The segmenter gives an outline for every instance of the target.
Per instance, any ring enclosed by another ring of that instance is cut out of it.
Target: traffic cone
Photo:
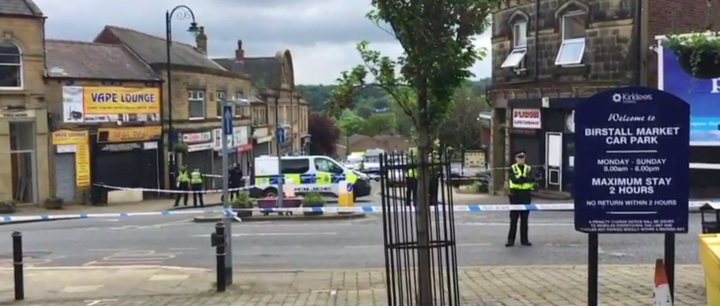
[[[653,301],[653,306],[673,306],[673,303],[671,295],[666,272],[663,259],[657,259],[656,263],[654,281]]]

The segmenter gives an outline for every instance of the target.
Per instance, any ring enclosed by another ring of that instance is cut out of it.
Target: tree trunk
[[[431,260],[429,244],[430,222],[429,192],[431,171],[428,166],[428,159],[430,152],[430,123],[426,112],[428,103],[427,87],[426,82],[418,82],[418,107],[420,111],[418,131],[418,184],[418,211],[417,218],[418,256],[418,263],[419,305],[424,306],[429,306],[433,305],[433,291],[431,269]]]

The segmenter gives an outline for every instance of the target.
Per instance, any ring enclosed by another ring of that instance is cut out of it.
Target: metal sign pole
[[[284,130],[277,123],[276,134],[277,141],[278,175],[278,190],[277,205],[279,208],[283,208],[284,193],[283,188],[284,190],[284,176],[282,170],[282,159],[280,151],[280,147],[284,141]]]
[[[223,125],[222,142],[222,189],[223,205],[224,209],[223,220],[225,231],[225,236],[227,241],[226,245],[225,268],[227,280],[226,283],[228,285],[232,284],[233,273],[232,256],[232,225],[233,215],[229,213],[232,209],[230,203],[228,190],[229,186],[228,147],[228,137],[232,136],[233,132],[232,117],[232,105],[227,102],[225,102],[223,106],[222,120]]]

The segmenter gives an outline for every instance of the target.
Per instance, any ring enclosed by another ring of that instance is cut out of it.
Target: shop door
[[[269,146],[267,141],[266,143],[262,143],[254,145],[253,148],[253,155],[254,157],[258,157],[266,155],[269,155]]]
[[[160,183],[158,161],[158,157],[159,151],[156,149],[145,149],[138,152],[141,166],[140,176],[138,181],[140,187],[151,189],[162,189]],[[160,194],[154,193],[147,193],[143,196],[155,196]],[[146,148],[148,144],[147,142],[143,147]],[[153,147],[157,147],[156,143]]]
[[[563,190],[562,186],[563,156],[563,134],[556,132],[547,132],[545,135],[545,152],[546,176],[545,185],[547,190],[561,191]]]
[[[221,152],[217,152],[213,154],[214,158],[213,163],[213,169],[212,173],[206,173],[208,174],[212,174],[212,176],[205,179],[211,181],[211,188],[216,189],[222,189],[222,181],[223,169],[222,156]],[[228,164],[228,169],[232,167],[236,163],[237,154],[233,151],[228,154],[227,160]],[[234,150],[233,148],[228,150]]]
[[[55,196],[62,198],[65,203],[75,203],[75,189],[76,185],[75,170],[75,153],[65,153],[63,154],[55,154],[54,163],[54,176]]]
[[[12,198],[20,203],[38,203],[37,194],[37,180],[36,176],[37,170],[36,162],[35,143],[36,139],[34,122],[9,122],[9,130],[11,146],[10,151],[10,161],[13,192]]]

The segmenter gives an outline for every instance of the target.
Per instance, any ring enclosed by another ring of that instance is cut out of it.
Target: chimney
[[[235,58],[236,62],[240,62],[244,61],[244,52],[242,44],[242,40],[238,40],[237,43],[237,48],[235,51]]]
[[[200,26],[197,33],[196,38],[196,49],[202,53],[206,55],[207,55],[207,37],[204,31],[204,27]]]

